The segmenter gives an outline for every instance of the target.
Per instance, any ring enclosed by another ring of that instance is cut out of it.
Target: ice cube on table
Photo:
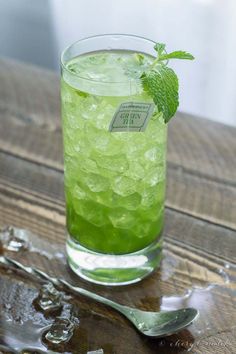
[[[75,323],[73,322],[69,319],[65,318],[57,317],[47,333],[46,333],[45,337],[48,342],[54,344],[59,344],[67,342],[72,338],[74,331],[75,327]]]
[[[62,307],[62,303],[63,293],[59,291],[50,283],[46,284],[44,284],[41,289],[38,297],[35,301],[38,306],[44,311],[46,312],[50,312],[58,310]]]
[[[26,250],[31,248],[31,243],[30,245],[28,234],[26,230],[20,229],[16,229],[12,227],[7,227],[1,232],[0,233],[0,242],[2,245],[3,249],[16,252],[23,250]]]

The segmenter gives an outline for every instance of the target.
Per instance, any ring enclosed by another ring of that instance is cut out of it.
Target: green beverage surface
[[[132,79],[138,79],[142,73],[153,61],[153,57],[139,53],[136,53],[132,51],[117,51],[105,51],[97,52],[79,56],[71,60],[67,65],[67,69],[72,72],[83,78],[94,80],[98,80],[101,82],[114,82],[118,83],[130,81],[128,80]]]
[[[160,115],[154,112],[144,132],[109,132],[109,126],[115,112],[121,103],[133,101],[142,102],[152,102],[151,98],[143,91],[138,79],[145,67],[153,61],[152,57],[141,55],[128,51],[111,51],[96,52],[76,57],[66,64],[67,69],[62,78],[62,105],[65,173],[65,185],[67,220],[67,227],[69,234],[83,246],[92,250],[105,253],[120,254],[134,252],[147,246],[158,237],[162,229],[163,221],[165,186],[165,165],[166,125]]]

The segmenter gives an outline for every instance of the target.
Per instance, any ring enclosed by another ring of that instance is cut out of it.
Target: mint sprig
[[[165,44],[161,43],[156,43],[154,48],[157,53],[157,57],[147,69],[142,73],[141,78],[143,89],[152,97],[154,102],[157,107],[159,113],[162,113],[165,123],[168,123],[170,119],[174,116],[177,110],[179,103],[179,89],[178,78],[173,69],[169,68],[166,62],[170,59],[182,59],[193,60],[194,58],[190,53],[183,51],[175,51],[170,53],[166,53],[165,48]]]

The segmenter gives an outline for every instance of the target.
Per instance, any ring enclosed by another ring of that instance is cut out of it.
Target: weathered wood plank
[[[172,120],[169,126],[169,141],[168,160],[174,167],[181,167],[190,173],[226,184],[236,184],[235,158],[236,152],[236,128],[228,126],[205,119],[193,116],[187,114],[179,113],[177,117]]]
[[[168,170],[167,187],[167,195],[166,206],[196,217],[200,219],[207,220],[213,223],[228,227],[236,230],[236,185],[228,183],[224,184],[213,178],[205,178],[203,176],[189,172],[190,171],[179,167],[173,167],[170,162]]]
[[[194,217],[167,208],[166,213],[166,220],[164,236],[175,240],[183,244],[204,250],[210,254],[213,254],[220,258],[224,258],[227,262],[227,259],[236,262],[236,256],[235,252],[236,248],[236,232],[230,229],[213,224],[207,221],[197,219]]]

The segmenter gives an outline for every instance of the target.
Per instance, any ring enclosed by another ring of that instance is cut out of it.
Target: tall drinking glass
[[[130,284],[138,281],[154,270],[161,261],[163,217],[164,213],[167,126],[153,104],[152,98],[143,90],[140,79],[145,63],[151,63],[155,54],[152,41],[139,37],[127,35],[102,35],[81,40],[72,45],[63,52],[61,60],[62,72],[61,91],[64,151],[67,240],[67,252],[69,265],[79,276],[95,283],[113,285]]]

